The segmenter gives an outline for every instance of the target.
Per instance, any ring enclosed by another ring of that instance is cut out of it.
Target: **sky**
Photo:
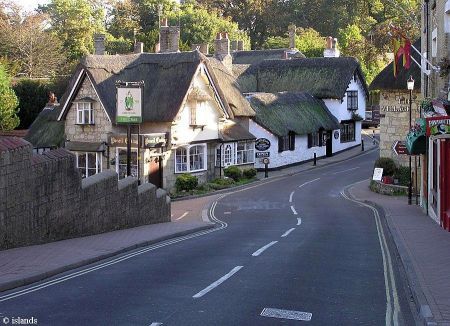
[[[12,2],[13,2],[20,5],[26,11],[32,11],[37,8],[39,4],[45,4],[49,3],[50,0],[12,0]]]

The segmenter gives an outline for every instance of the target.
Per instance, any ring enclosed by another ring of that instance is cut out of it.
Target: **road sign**
[[[393,144],[392,148],[393,152],[397,155],[408,155],[409,153],[406,147],[406,142],[404,141],[395,141]]]

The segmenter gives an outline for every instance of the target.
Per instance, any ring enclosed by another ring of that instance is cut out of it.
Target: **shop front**
[[[163,158],[167,143],[167,133],[153,133],[151,134],[145,134],[141,135],[133,134],[131,138],[131,149],[130,158],[131,176],[138,178],[141,183],[151,183],[158,187],[162,187],[163,165]],[[127,134],[110,134],[108,137],[108,168],[114,169],[117,172],[119,179],[125,178],[127,170]]]

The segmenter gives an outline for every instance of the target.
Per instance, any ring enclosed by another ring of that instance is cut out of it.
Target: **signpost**
[[[382,179],[383,172],[383,168],[374,168],[373,179],[375,181],[381,181]]]
[[[127,176],[131,175],[131,133],[131,124],[140,124],[142,121],[143,93],[144,83],[143,81],[133,82],[129,82],[117,81],[116,84],[117,91],[116,106],[117,104],[116,121],[117,124],[127,124]],[[138,179],[139,177],[139,157],[140,155],[138,146],[137,160],[138,164]],[[139,141],[139,131],[138,133],[138,143]]]
[[[409,155],[409,153],[406,147],[406,142],[404,141],[395,141],[393,144],[392,148],[393,152],[397,155]]]

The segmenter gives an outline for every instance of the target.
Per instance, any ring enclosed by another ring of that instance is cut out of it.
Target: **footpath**
[[[171,222],[149,225],[90,236],[65,240],[39,245],[23,247],[0,251],[0,292],[9,290],[36,282],[64,272],[124,253],[128,251],[163,241],[215,227],[215,224],[209,221],[207,211],[211,203],[215,201],[221,194],[235,190],[235,187],[227,190],[214,193],[208,196],[173,201],[171,209],[172,215]],[[368,151],[376,148],[376,144],[368,137],[364,135],[365,151],[362,151],[360,146],[327,158],[318,159],[316,167],[310,162],[269,173],[269,179],[300,172],[331,164],[364,154]],[[246,186],[265,182],[264,173],[257,175],[261,180]]]

